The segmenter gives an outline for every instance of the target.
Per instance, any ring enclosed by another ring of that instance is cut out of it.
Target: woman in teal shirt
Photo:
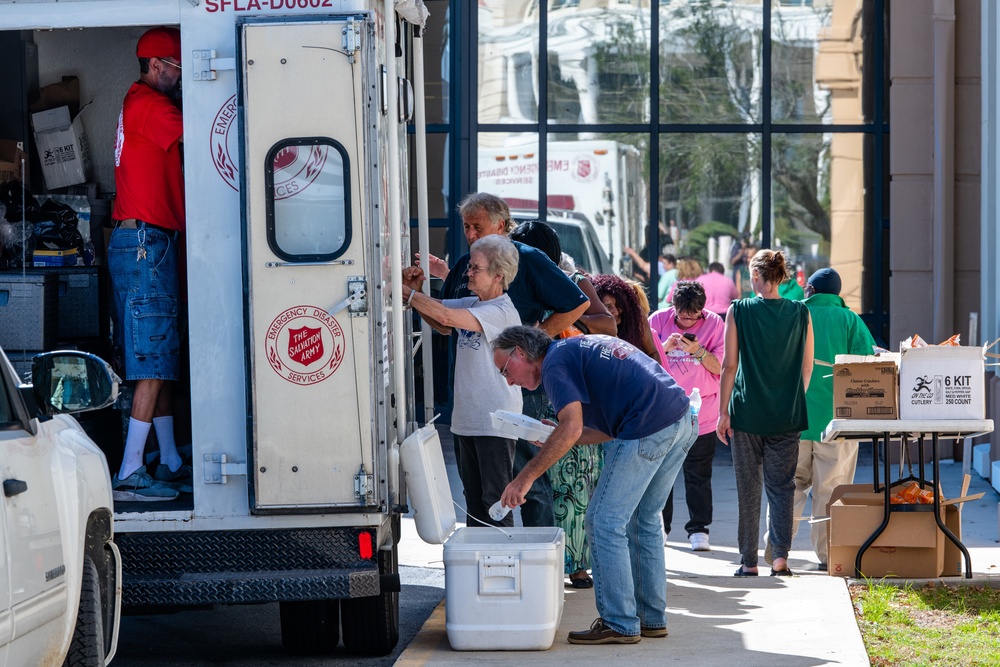
[[[778,287],[788,276],[784,255],[770,250],[759,250],[749,262],[750,281],[756,296],[734,302],[727,311],[724,361],[722,367],[718,437],[731,445],[738,492],[738,544],[742,558],[736,577],[757,576],[761,483],[767,493],[771,525],[769,537],[772,551],[772,576],[791,576],[786,560],[792,537],[795,474],[800,433],[809,426],[805,397],[813,366],[813,335],[809,310],[800,302],[781,298]]]

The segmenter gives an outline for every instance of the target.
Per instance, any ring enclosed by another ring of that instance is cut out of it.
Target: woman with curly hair
[[[596,487],[603,463],[602,446],[596,445],[575,445],[549,469],[548,474],[552,489],[555,524],[564,530],[566,540],[564,570],[573,588],[591,588],[594,582],[587,570],[591,565],[591,553],[584,526],[584,520],[591,495]],[[591,305],[576,323],[583,333],[615,335],[616,327],[614,320],[605,308],[588,277],[573,266],[571,271],[563,270],[590,299]],[[527,221],[520,224],[510,235],[511,239],[542,250],[556,263],[561,263],[563,256],[558,236],[549,224],[539,221]],[[547,400],[545,418],[554,421],[556,415]]]
[[[610,313],[615,319],[618,329],[617,337],[633,345],[658,362],[662,362],[647,320],[634,289],[621,277],[608,274],[593,275],[591,281],[598,295]]]

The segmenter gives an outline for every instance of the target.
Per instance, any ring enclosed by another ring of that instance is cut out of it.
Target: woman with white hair
[[[494,525],[513,526],[513,515],[509,514],[500,522],[491,521],[488,508],[499,499],[504,489],[512,479],[516,439],[504,437],[492,425],[489,411],[502,409],[517,413],[522,411],[521,391],[495,372],[491,347],[494,338],[508,326],[521,324],[520,317],[506,291],[518,271],[518,252],[512,242],[504,236],[493,234],[479,239],[472,244],[467,272],[469,289],[475,296],[439,301],[420,292],[422,278],[407,280],[404,273],[403,298],[436,330],[445,335],[457,333],[458,340],[455,363],[454,400],[451,429],[456,441],[460,474],[466,499],[467,525],[488,523]]]

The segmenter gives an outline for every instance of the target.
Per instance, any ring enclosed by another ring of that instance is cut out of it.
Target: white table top
[[[915,437],[921,434],[936,434],[944,438],[971,438],[990,433],[994,430],[993,420],[877,420],[833,419],[820,436],[823,442],[832,442],[843,439],[855,440],[866,439],[888,433],[892,435],[906,434]]]

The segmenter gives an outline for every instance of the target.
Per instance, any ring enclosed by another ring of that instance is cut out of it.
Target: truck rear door
[[[257,511],[319,511],[376,506],[379,501],[370,478],[376,464],[372,444],[373,349],[365,299],[371,262],[369,221],[365,219],[365,119],[371,108],[365,88],[373,77],[365,69],[370,60],[369,25],[362,16],[326,20],[249,21],[240,25],[242,80],[246,268],[249,322],[250,407],[252,439],[252,510]]]

